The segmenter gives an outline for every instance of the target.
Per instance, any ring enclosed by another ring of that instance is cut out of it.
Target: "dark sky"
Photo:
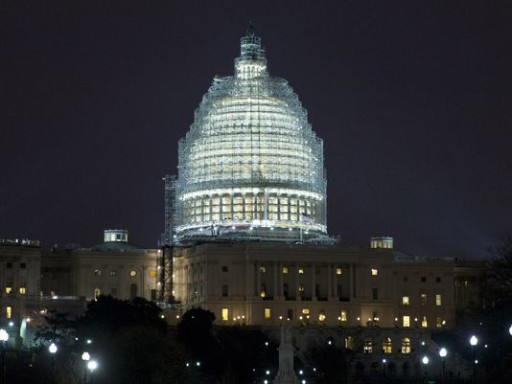
[[[512,228],[512,1],[342,1],[65,1],[1,2],[0,12],[0,237],[41,239],[44,245],[73,242],[88,246],[101,241],[104,228],[127,228],[133,243],[155,247],[163,227],[163,174],[177,172],[177,140],[187,133],[194,112],[215,74],[230,75],[248,21],[252,21],[266,48],[270,74],[286,78],[302,100],[314,130],[324,140],[328,185],[328,226],[330,235],[340,235],[344,244],[367,245],[371,235],[393,235],[397,249],[421,255],[486,257],[487,247]]]

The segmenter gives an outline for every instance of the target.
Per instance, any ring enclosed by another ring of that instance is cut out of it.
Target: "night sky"
[[[233,59],[239,54],[239,40],[251,20],[266,49],[270,74],[287,79],[308,111],[313,130],[324,140],[328,187],[328,232],[348,245],[367,245],[371,235],[393,235],[397,250],[434,257],[454,256],[472,258],[487,257],[487,248],[512,228],[512,3],[508,1],[236,1],[63,1],[4,2],[0,3],[0,238],[39,238],[45,246],[75,242],[88,247],[101,241],[104,228],[128,228],[131,242],[155,248],[163,228],[163,175],[177,173],[177,141],[187,133],[196,108],[215,75],[232,75]]]

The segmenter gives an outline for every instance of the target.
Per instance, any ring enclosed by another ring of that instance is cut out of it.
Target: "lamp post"
[[[424,364],[424,369],[425,383],[427,382],[428,374],[428,368],[429,360],[428,356],[423,356],[422,360],[423,366]]]
[[[0,340],[2,343],[2,349],[1,353],[2,359],[2,371],[1,376],[2,380],[2,384],[6,384],[6,343],[9,338],[9,336],[8,332],[4,329],[0,329]]]
[[[472,349],[472,358],[473,376],[472,380],[474,384],[475,383],[476,377],[476,359],[475,352],[476,354],[475,348],[478,343],[478,338],[474,335],[472,335],[469,341]]]
[[[58,350],[58,348],[56,344],[52,342],[48,348],[49,351],[51,355],[51,370],[52,380],[55,381],[55,355]]]
[[[441,356],[442,366],[442,379],[446,378],[445,377],[445,358],[447,355],[447,349],[443,347],[442,347],[439,352],[440,358]]]
[[[90,359],[90,354],[87,352],[83,352],[81,356],[81,357],[85,364],[84,365],[84,384],[87,384],[87,363]]]
[[[95,360],[91,360],[87,362],[87,367],[90,372],[90,377],[91,379],[90,381],[92,384],[93,380],[93,372],[97,369],[98,365],[98,364]]]

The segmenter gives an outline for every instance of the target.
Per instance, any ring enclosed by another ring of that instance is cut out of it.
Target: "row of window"
[[[370,275],[373,276],[378,276],[379,272],[379,268],[371,268],[370,271]],[[285,274],[289,273],[289,267],[285,266],[281,268],[281,273]],[[343,273],[343,268],[336,267],[336,274],[338,275],[342,275]],[[260,272],[262,273],[266,273],[268,269],[264,266],[260,266]],[[300,267],[299,266],[297,270],[299,274],[303,274],[304,272],[304,268]],[[427,279],[424,275],[422,278],[421,276],[421,282],[425,283],[426,281],[427,283]],[[441,277],[436,277],[435,279],[436,283],[440,283],[441,281]],[[404,282],[408,282],[409,278],[406,276],[404,276],[403,279]],[[317,269],[316,272],[318,274],[320,273],[320,269]]]
[[[289,268],[285,266],[286,267],[282,267],[281,270],[282,274],[288,274],[289,272]],[[343,273],[343,269],[341,268],[337,268],[335,269],[336,275],[342,275]],[[297,270],[298,274],[304,274],[305,269],[302,267],[298,267]],[[260,272],[262,273],[266,273],[267,272],[267,268],[265,266],[261,266],[260,268]],[[320,274],[320,269],[316,269],[316,274]]]
[[[424,306],[428,304],[428,295],[425,293],[421,293],[420,296],[420,303],[423,307]],[[442,295],[440,294],[436,294],[435,297],[435,305],[438,306],[442,306]],[[411,304],[410,296],[402,296],[402,305],[407,306]]]
[[[420,319],[416,316],[413,320],[410,315],[404,315],[402,318],[402,327],[407,328],[411,327],[413,323],[412,319],[417,326]],[[299,320],[303,321],[314,320],[311,312],[309,308],[303,308],[299,317]],[[372,317],[368,318],[367,325],[371,326],[377,324],[380,320],[377,312],[373,312]],[[347,310],[341,310],[337,320],[343,323],[348,321]],[[230,320],[228,308],[222,308],[221,313],[221,317],[222,321],[228,321]],[[267,307],[263,311],[264,319],[268,320],[272,318],[272,309]],[[439,328],[443,327],[447,322],[440,317],[436,317],[435,322],[436,327]],[[324,310],[320,310],[317,318],[319,322],[324,322],[327,318]],[[426,315],[421,318],[421,328],[428,328],[428,319]],[[287,320],[293,320],[293,310],[289,309],[287,312]],[[399,319],[397,316],[394,323],[398,323]],[[361,318],[357,316],[357,321],[360,322]],[[279,316],[279,320],[283,320],[283,316]]]
[[[26,294],[26,286],[25,284],[19,287],[19,294],[24,295]],[[13,292],[13,287],[11,286],[6,286],[5,289],[5,293],[8,294],[12,294]]]
[[[412,352],[411,345],[411,341],[409,337],[405,337],[401,339],[399,352],[403,354],[408,354]],[[384,337],[382,341],[382,353],[389,354],[393,353],[393,343],[391,337]],[[370,354],[374,352],[374,348],[377,346],[374,342],[372,338],[365,338],[363,346],[363,353]],[[348,336],[345,340],[345,348],[353,350],[356,346],[355,345],[354,337]]]
[[[109,276],[113,277],[118,276],[118,274],[117,270],[110,270],[109,272]],[[130,277],[134,277],[137,275],[137,271],[135,270],[130,270],[128,273]],[[155,270],[150,270],[149,272],[149,276],[152,277],[156,277],[157,275],[157,271]],[[97,276],[101,276],[102,274],[102,270],[98,269],[95,269],[94,271],[94,275]]]

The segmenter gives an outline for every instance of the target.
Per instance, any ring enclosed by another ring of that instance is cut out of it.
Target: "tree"
[[[85,367],[81,357],[84,351],[89,352],[93,359],[98,361],[99,367],[94,373],[94,384],[139,384],[160,384],[172,382],[185,382],[185,353],[182,347],[167,335],[167,323],[161,316],[161,310],[153,303],[141,298],[137,298],[131,301],[118,300],[110,296],[101,296],[88,304],[84,315],[73,321],[64,321],[62,316],[52,316],[47,319],[47,327],[41,332],[46,338],[55,335],[67,335],[66,342],[61,338],[63,344],[59,345],[63,350],[56,354],[58,371],[55,375],[59,383],[83,382]],[[40,361],[43,362],[48,353],[42,351]]]
[[[315,382],[325,384],[346,383],[348,370],[347,357],[344,350],[335,346],[334,343],[330,343],[326,343],[321,345],[314,345],[309,347],[306,353],[306,360],[308,365],[316,368],[320,376]]]
[[[480,330],[488,346],[483,359],[487,370],[487,376],[488,382],[502,382],[503,378],[512,376],[512,337],[508,331],[512,324],[512,234],[507,234],[502,237],[502,242],[490,250],[492,258],[485,271],[483,281],[483,296],[485,305],[480,314],[479,320]]]
[[[202,371],[216,378],[221,377],[225,369],[226,365],[225,352],[213,332],[213,324],[215,320],[215,315],[210,311],[199,308],[193,308],[184,313],[178,327],[178,340],[184,344],[188,349],[194,362],[200,362]]]

